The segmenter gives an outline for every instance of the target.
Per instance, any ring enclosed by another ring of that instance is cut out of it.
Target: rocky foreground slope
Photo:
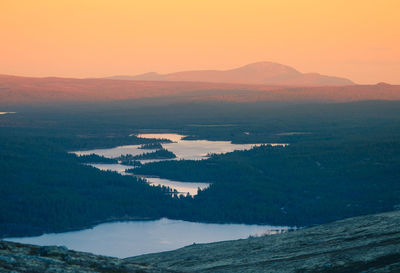
[[[154,272],[400,272],[400,211],[387,213],[353,218],[328,224],[282,234],[232,241],[193,245],[173,251],[146,255],[124,259],[119,259],[72,251],[66,249],[62,247],[40,247],[0,241],[0,272]]]

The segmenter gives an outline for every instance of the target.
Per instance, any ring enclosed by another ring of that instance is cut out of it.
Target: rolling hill
[[[265,101],[295,101],[340,102],[370,100],[400,100],[400,85],[391,85],[383,83],[372,85],[325,86],[313,87],[238,84],[228,83],[156,81],[142,81],[98,79],[50,78],[37,78],[0,75],[0,106],[41,104],[46,103],[83,102],[99,102],[142,99],[147,98],[163,98],[175,102],[200,101],[223,101],[242,102]]]
[[[257,62],[233,69],[229,70],[209,70],[185,71],[167,74],[160,74],[153,72],[143,74],[134,76],[114,76],[109,78],[113,79],[134,80],[157,81],[179,81],[202,82],[224,83],[247,84],[275,85],[292,86],[335,86],[354,85],[353,81],[343,78],[321,75],[317,73],[302,73],[291,67],[277,63],[267,62]]]

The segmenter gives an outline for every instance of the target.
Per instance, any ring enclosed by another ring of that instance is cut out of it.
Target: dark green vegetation
[[[194,161],[169,161],[147,164],[134,170],[135,174],[149,174],[180,181],[204,181],[211,182],[212,186],[198,195],[193,201],[198,208],[190,220],[215,221],[224,221],[269,223],[291,225],[307,225],[324,223],[343,218],[370,213],[392,210],[394,205],[400,203],[400,183],[399,179],[400,153],[400,143],[390,140],[372,144],[363,142],[339,143],[327,142],[279,147],[263,146],[247,151],[239,151],[219,156],[213,156],[210,160]]]
[[[81,164],[81,160],[74,155],[66,153],[53,139],[37,138],[2,138],[0,158],[0,235],[5,236],[20,236],[30,234],[38,234],[45,232],[63,231],[114,219],[142,219],[157,218],[166,214],[168,208],[173,208],[178,204],[166,194],[168,189],[150,187],[142,180],[129,176],[122,176],[113,172],[104,172],[89,166]],[[146,200],[155,200],[159,204],[155,206]]]
[[[131,166],[137,167],[142,166],[142,164],[139,160],[163,159],[171,159],[176,158],[175,154],[163,148],[152,152],[148,152],[138,155],[134,156],[130,154],[122,155],[119,157],[111,160],[120,161],[121,164]],[[160,143],[150,143],[148,147],[155,147],[159,146],[162,147]],[[141,146],[147,145],[149,144],[144,144]],[[144,148],[147,149],[151,149],[149,148]]]
[[[169,159],[176,158],[176,155],[173,153],[165,149],[160,149],[153,152],[149,152],[134,156],[129,154],[127,155],[120,156],[119,159],[123,161],[126,160],[136,160],[155,159]]]
[[[89,154],[91,155],[86,155],[78,156],[78,158],[79,162],[84,163],[104,163],[109,164],[118,163],[118,160],[116,159],[108,158],[94,154]]]
[[[25,235],[83,227],[98,222],[116,219],[169,217],[196,221],[283,224],[303,226],[326,222],[351,216],[391,210],[400,202],[400,102],[365,102],[334,104],[245,103],[241,104],[217,103],[170,104],[165,100],[151,102],[143,100],[139,102],[117,102],[105,104],[44,106],[40,108],[15,108],[3,110],[17,111],[17,114],[0,116],[0,236]],[[288,147],[261,147],[253,150],[218,156],[199,162],[185,161],[154,163],[141,167],[141,173],[159,174],[163,177],[196,182],[213,182],[212,186],[194,198],[172,198],[166,193],[169,189],[153,188],[133,177],[123,177],[113,172],[103,172],[82,164],[82,160],[66,151],[119,146],[117,145],[155,143],[154,140],[129,137],[133,132],[179,132],[192,138],[215,140],[231,140],[237,143],[263,143],[270,142],[291,143]]]

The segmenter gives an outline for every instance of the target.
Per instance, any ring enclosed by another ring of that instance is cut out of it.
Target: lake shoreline
[[[287,232],[293,230],[293,227],[285,226],[279,226],[250,224],[222,224],[193,222],[182,220],[177,220],[163,217],[157,220],[149,220],[141,221],[137,219],[133,220],[115,221],[99,224],[93,227],[71,231],[56,233],[45,233],[39,236],[7,237],[1,239],[6,241],[39,245],[44,246],[56,245],[57,246],[65,246],[72,250],[89,252],[95,254],[122,258],[156,252],[173,250],[182,247],[195,243],[209,243],[229,240],[244,239],[248,238]]]
[[[179,195],[189,194],[193,196],[197,195],[199,189],[204,190],[210,186],[211,182],[185,181],[180,181],[156,175],[154,177],[151,173],[141,174],[136,172],[142,165],[146,165],[153,162],[158,162],[174,160],[206,160],[215,155],[230,153],[238,150],[242,151],[249,150],[263,145],[280,146],[286,147],[289,144],[283,143],[262,143],[240,144],[235,144],[229,141],[194,140],[194,135],[186,135],[168,132],[170,133],[147,133],[129,134],[139,139],[155,140],[153,143],[159,143],[161,147],[144,151],[140,145],[130,145],[118,146],[108,149],[96,149],[84,151],[74,151],[73,153],[79,156],[87,156],[91,154],[107,158],[120,160],[122,158],[134,159],[143,157],[163,151],[174,155],[174,158],[161,158],[137,159],[141,165],[136,169],[133,165],[131,169],[124,166],[122,161],[115,164],[88,164],[94,167],[104,170],[110,170],[115,171],[123,175],[132,174],[137,177],[146,179],[153,186],[165,186],[171,188],[171,193],[175,193]],[[164,140],[168,141],[165,143],[160,143]]]
[[[264,222],[237,222],[215,221],[204,221],[206,220],[197,221],[193,219],[177,218],[164,216],[158,217],[145,217],[127,216],[122,217],[114,217],[104,220],[95,221],[89,224],[86,224],[78,227],[68,228],[60,230],[49,232],[45,231],[39,232],[35,232],[17,235],[10,237],[8,235],[0,236],[0,241],[9,238],[13,238],[36,237],[41,236],[47,234],[56,234],[70,232],[74,232],[83,230],[87,229],[91,229],[99,225],[106,224],[119,223],[130,222],[153,221],[157,221],[162,219],[166,219],[178,221],[183,221],[191,223],[209,224],[228,225],[244,225],[267,226],[275,226],[277,227],[285,225],[276,224],[272,224]],[[305,227],[289,227],[288,231],[290,231]]]

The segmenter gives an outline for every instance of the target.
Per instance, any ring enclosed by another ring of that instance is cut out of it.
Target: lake
[[[159,220],[149,221],[133,221],[104,223],[84,230],[52,234],[45,234],[41,236],[17,238],[8,238],[7,240],[23,243],[42,245],[63,245],[73,250],[89,252],[96,254],[111,256],[122,258],[149,253],[172,250],[195,243],[205,243],[237,239],[276,233],[288,230],[288,227],[277,227],[265,225],[221,224],[210,224],[168,219],[164,218]],[[234,144],[228,141],[184,140],[184,135],[174,134],[141,134],[137,137],[157,139],[169,139],[171,143],[162,143],[163,148],[172,152],[176,155],[178,160],[199,160],[206,159],[212,154],[218,154],[232,152],[236,150],[247,150],[263,144]],[[203,189],[209,187],[210,183],[204,182],[183,182],[149,176],[145,178],[150,185],[161,185],[175,189],[181,194],[187,194],[196,195],[198,188]],[[127,154],[138,155],[156,150],[140,149],[140,145],[127,145],[106,149],[97,149],[86,151],[74,151],[77,156],[95,154],[109,158],[114,158]],[[120,164],[86,164],[101,170],[112,170],[124,175],[134,175],[124,171],[134,167]],[[146,164],[153,160],[143,160],[141,164]],[[274,145],[281,145],[286,146],[286,144],[270,144]]]
[[[138,134],[137,137],[151,139],[167,139],[172,141],[172,143],[163,143],[162,147],[174,153],[178,157],[175,159],[192,160],[196,160],[207,159],[210,154],[220,154],[227,153],[239,150],[248,150],[253,148],[264,144],[268,144],[274,146],[286,146],[287,144],[270,143],[250,144],[234,144],[229,141],[220,141],[198,140],[184,140],[185,135],[175,134]]]
[[[175,134],[138,134],[137,137],[149,139],[166,139],[172,141],[172,143],[161,143],[162,147],[174,153],[176,156],[175,160],[196,160],[207,159],[210,154],[218,154],[227,153],[239,150],[248,150],[261,145],[281,146],[285,146],[288,144],[280,143],[270,143],[248,144],[234,144],[229,141],[190,140],[184,140],[185,135]],[[142,154],[156,151],[156,149],[140,149],[140,145],[126,145],[105,149],[97,149],[81,151],[73,151],[77,156],[95,154],[109,158],[115,158],[123,155],[130,154],[134,156]],[[144,163],[153,162],[156,160],[138,160]],[[172,159],[163,159],[167,161]]]
[[[166,179],[155,177],[151,177],[138,175],[138,177],[144,178],[150,185],[155,186],[164,186],[173,189],[177,190],[178,195],[187,195],[188,193],[193,196],[197,194],[199,188],[202,190],[209,187],[210,183],[198,182],[183,182]],[[104,171],[114,171],[119,173],[123,175],[131,175],[136,176],[131,173],[126,173],[125,170],[133,167],[129,166],[120,164],[104,164],[90,163],[89,165]]]
[[[98,225],[92,228],[79,231],[51,234],[47,234],[35,237],[9,238],[5,240],[23,243],[39,245],[53,245],[64,246],[74,250],[88,252],[101,255],[112,256],[122,258],[150,253],[172,250],[195,243],[205,243],[246,238],[250,236],[257,236],[282,232],[289,229],[286,227],[253,225],[235,224],[211,224],[190,222],[163,218],[163,219],[152,221],[133,221],[106,223]]]
[[[169,187],[173,189],[177,190],[178,193],[184,195],[188,194],[193,195],[191,196],[197,195],[199,187],[202,191],[210,186],[210,183],[194,182],[182,182],[165,179],[154,177],[146,177],[145,179],[147,180],[150,185],[159,186],[157,185]]]
[[[184,135],[169,133],[164,134],[159,133],[155,134],[138,134],[136,137],[150,139],[165,139],[171,141],[170,143],[161,143],[162,147],[175,154],[177,158],[171,159],[155,159],[139,160],[143,165],[151,162],[167,160],[200,160],[209,158],[209,154],[220,154],[227,153],[239,150],[248,150],[261,145],[282,146],[286,146],[287,144],[276,143],[242,144],[234,144],[229,141],[190,140],[184,140]],[[82,151],[78,151],[72,152],[79,156],[86,155],[95,154],[109,158],[115,158],[125,154],[138,155],[156,151],[156,149],[140,149],[141,145],[125,145],[107,149],[97,149]],[[186,194],[197,195],[197,188],[204,189],[211,184],[206,182],[191,182],[191,183],[158,178],[146,178],[149,184],[156,186],[158,185],[165,186],[175,189],[182,194]],[[116,171],[124,175],[128,175],[125,170],[134,167],[118,164],[88,164],[94,167],[104,170]]]

